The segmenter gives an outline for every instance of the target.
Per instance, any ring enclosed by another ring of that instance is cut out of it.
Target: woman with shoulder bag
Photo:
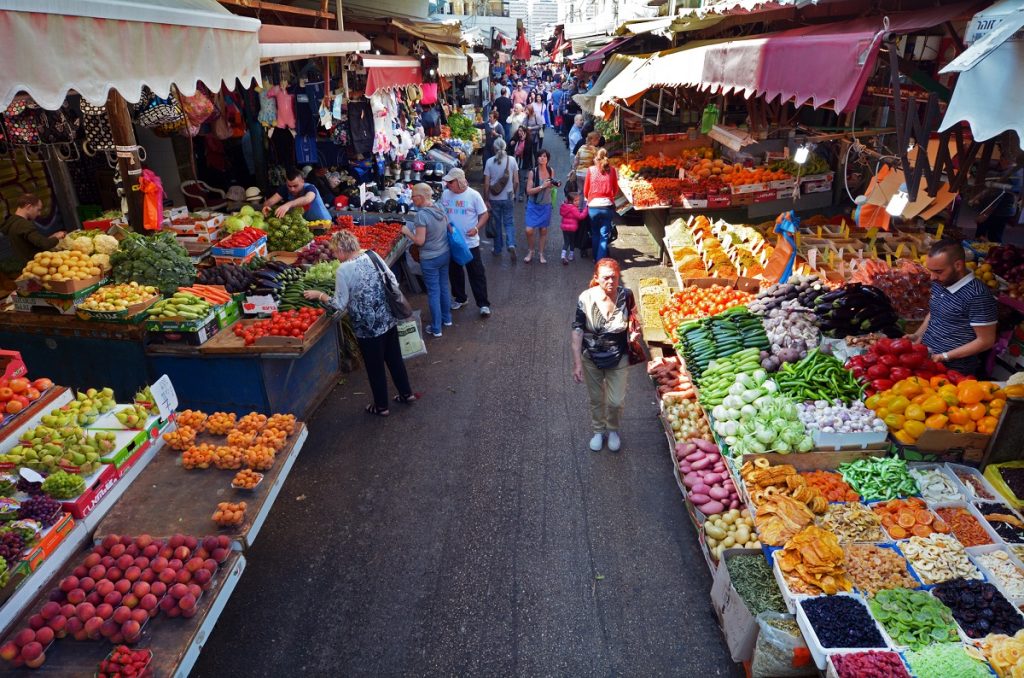
[[[593,163],[586,172],[584,184],[584,195],[588,205],[588,213],[591,220],[591,234],[593,241],[593,250],[595,261],[607,257],[613,229],[613,220],[615,213],[614,202],[618,189],[616,170],[609,163],[606,149],[602,148],[597,150]]]
[[[365,408],[367,413],[379,416],[389,416],[386,366],[399,393],[393,400],[407,405],[419,399],[420,395],[412,391],[400,347],[397,328],[398,320],[390,307],[385,281],[395,290],[398,285],[394,275],[375,252],[363,252],[355,235],[348,231],[339,231],[331,237],[331,251],[341,263],[336,274],[336,286],[333,298],[323,292],[312,290],[304,292],[305,298],[331,304],[336,308],[347,310],[363,357],[374,401]]]
[[[525,214],[525,229],[528,246],[528,251],[523,263],[530,263],[534,252],[534,231],[538,230],[539,241],[537,249],[540,263],[547,264],[544,254],[546,245],[552,209],[552,190],[560,184],[555,180],[550,165],[550,154],[547,150],[543,149],[536,154],[537,163],[536,168],[529,172],[526,192],[528,197]]]
[[[520,201],[524,200],[526,195],[526,181],[528,173],[535,165],[535,147],[533,137],[528,128],[524,125],[519,127],[516,133],[513,137],[513,147],[520,174],[519,188],[523,191],[517,196]]]
[[[543,146],[545,119],[545,115],[544,104],[537,93],[531,93],[528,103],[528,124],[533,135],[536,140],[536,145],[538,149]]]
[[[587,383],[593,434],[588,446],[594,453],[602,449],[605,433],[609,450],[616,453],[621,447],[619,429],[624,403],[628,376],[627,367],[644,359],[639,335],[640,329],[632,292],[620,284],[620,269],[618,263],[605,257],[597,262],[591,286],[579,296],[572,328],[571,342],[573,363],[573,377],[576,383]]]

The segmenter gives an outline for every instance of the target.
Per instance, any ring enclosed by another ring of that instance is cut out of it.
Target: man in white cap
[[[449,276],[453,295],[452,310],[460,309],[468,300],[465,288],[465,278],[467,273],[475,301],[480,310],[480,315],[486,317],[492,315],[487,295],[487,288],[485,271],[480,252],[480,233],[487,221],[489,216],[486,205],[481,195],[475,190],[469,187],[463,169],[453,168],[441,179],[446,187],[439,201],[447,213],[449,221],[453,228],[458,228],[463,235],[474,258],[463,267],[452,261],[449,267]]]

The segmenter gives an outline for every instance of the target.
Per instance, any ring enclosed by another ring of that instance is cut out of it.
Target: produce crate
[[[198,233],[190,235],[183,235],[176,232],[176,241],[184,247],[190,244],[198,244],[211,245],[221,239],[224,234],[218,230],[207,233]]]
[[[736,193],[732,195],[731,204],[733,206],[749,206],[755,204],[755,199],[756,191],[754,192]]]
[[[27,296],[41,296],[60,295],[64,296],[75,295],[87,290],[91,292],[107,281],[106,275],[102,274],[98,276],[94,276],[78,280],[60,281],[44,281],[31,277],[17,279],[15,282],[18,293]]]
[[[180,344],[194,346],[200,346],[218,333],[220,329],[216,315],[212,313],[204,319],[192,322],[201,324],[191,326],[187,328],[155,330],[150,329],[147,321],[147,329],[150,342],[158,344]]]
[[[800,186],[802,194],[821,193],[832,192],[832,181],[822,181],[806,182],[802,181]]]
[[[838,672],[833,661],[833,655],[831,653],[827,658],[827,664],[825,670],[825,678],[839,678]],[[899,658],[900,662],[904,665],[908,675],[911,675],[910,670],[902,654],[891,650],[888,654],[892,654]],[[868,650],[864,650],[866,653]]]
[[[763,191],[768,190],[770,184],[764,183],[754,183],[750,184],[736,185],[730,187],[730,191],[734,197],[738,195],[747,194],[751,194]]]
[[[268,254],[265,242],[259,248],[245,256],[241,257],[218,255],[215,252],[217,248],[211,248],[214,262],[218,265],[225,264],[235,264],[241,266],[258,257],[264,257]]]
[[[267,237],[263,237],[246,247],[229,247],[213,246],[212,251],[213,256],[243,258],[247,257],[261,249],[266,253]]]
[[[79,318],[92,321],[131,324],[139,323],[143,318],[147,309],[162,298],[158,294],[148,299],[129,306],[121,311],[99,311],[87,310],[76,306],[76,312]]]
[[[94,219],[92,220],[86,220],[82,222],[83,230],[99,230],[105,232],[113,223],[114,219]]]
[[[729,195],[709,195],[707,200],[709,209],[722,209],[731,206],[732,202]]]
[[[82,519],[92,511],[102,498],[107,494],[117,481],[119,476],[116,467],[112,464],[107,464],[86,478],[86,489],[77,497],[61,501],[61,508],[76,519]]]
[[[791,465],[799,472],[819,470],[835,471],[840,464],[870,457],[885,457],[888,453],[888,446],[864,449],[834,451],[826,450],[814,450],[804,453],[782,454],[777,453],[751,454],[742,455],[741,467],[743,463],[761,458],[765,459],[772,465],[787,464]]]
[[[970,502],[998,502],[1005,503],[1004,499],[1001,494],[978,469],[964,465],[948,463],[944,465],[946,472],[953,478],[956,485],[961,488],[964,495]],[[973,478],[990,494],[992,498],[985,498],[979,495],[976,489],[967,482],[960,478],[960,474],[966,474]]]
[[[253,345],[260,347],[276,347],[289,348],[302,347],[308,337],[320,331],[324,325],[331,321],[327,314],[323,314],[307,329],[303,336],[299,337],[286,336],[265,336],[256,338]],[[259,321],[246,319],[238,321],[244,326],[249,326]]]
[[[42,291],[34,293],[18,293],[13,295],[12,299],[15,310],[22,312],[53,312],[64,315],[74,315],[77,308],[89,295],[100,287],[101,283],[97,283],[93,286],[71,294],[58,294]]]
[[[913,446],[896,443],[899,456],[909,461],[926,461],[980,464],[991,439],[990,435],[978,433],[955,433],[947,430],[927,429],[917,440]]]
[[[760,281],[752,278],[726,278],[705,277],[701,278],[686,278],[681,280],[682,286],[690,286],[702,288],[707,288],[715,286],[719,286],[732,287],[748,293],[755,294],[760,290]]]
[[[761,555],[761,550],[755,549],[730,548],[722,553],[722,565],[715,573],[711,594],[712,604],[719,622],[733,661],[739,663],[749,661],[752,657],[759,627],[756,620],[732,584],[728,569],[725,565],[731,558],[740,555]]]
[[[216,316],[219,329],[225,329],[240,319],[241,315],[241,307],[239,303],[235,298],[230,302],[214,307],[214,312]]]
[[[195,332],[209,323],[216,320],[216,314],[212,309],[207,316],[199,319],[176,319],[156,320],[152,319],[145,322],[145,330],[152,332]]]
[[[778,191],[775,189],[768,189],[759,191],[754,194],[754,203],[772,202],[778,199]]]

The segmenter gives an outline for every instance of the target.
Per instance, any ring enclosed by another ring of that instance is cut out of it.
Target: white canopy
[[[438,63],[437,70],[439,75],[447,77],[466,75],[469,69],[467,57],[465,53],[457,47],[450,45],[421,40],[426,49],[437,56]]]
[[[173,83],[185,95],[194,94],[199,80],[215,91],[224,82],[232,86],[236,77],[246,84],[259,77],[260,46],[258,40],[259,20],[233,15],[214,0],[0,0],[0,107],[6,107],[20,90],[29,93],[42,108],[58,109],[71,89],[78,92],[91,103],[103,106],[112,87],[130,101],[138,101],[142,86],[147,84],[156,95],[167,96]]]
[[[944,131],[962,120],[969,123],[975,140],[986,140],[1008,130],[1016,131],[1019,137],[1024,138],[1024,117],[1021,113],[1024,108],[1024,36],[1019,32],[1024,23],[1024,0],[1004,0],[975,15],[967,32],[966,39],[970,46],[941,72],[960,72],[941,127]]]
[[[474,52],[469,54],[472,63],[471,72],[471,78],[474,82],[487,79],[489,78],[489,58],[484,54]]]
[[[357,32],[308,28],[263,24],[259,31],[260,53],[261,63],[280,62],[327,56],[338,56],[370,49],[370,41]]]

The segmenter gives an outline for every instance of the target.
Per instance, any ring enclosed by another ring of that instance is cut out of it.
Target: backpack
[[[492,196],[498,196],[504,191],[511,177],[510,166],[510,159],[506,154],[505,172],[499,179],[489,186],[489,191]]]

